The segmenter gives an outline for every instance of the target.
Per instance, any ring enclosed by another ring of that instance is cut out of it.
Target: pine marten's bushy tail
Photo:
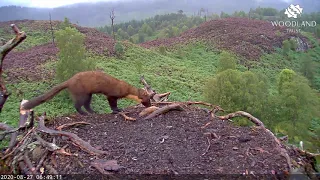
[[[57,94],[64,89],[68,87],[68,81],[66,81],[54,87],[49,91],[44,94],[27,101],[27,102],[22,105],[23,109],[28,110],[33,108],[43,103],[48,101],[54,97]]]

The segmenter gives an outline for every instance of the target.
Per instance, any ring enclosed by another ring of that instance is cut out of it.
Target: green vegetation
[[[133,43],[139,43],[160,38],[168,38],[176,36],[190,28],[195,27],[205,21],[204,17],[196,16],[188,17],[184,14],[177,12],[179,13],[174,13],[162,15],[157,15],[151,18],[146,19],[138,21],[136,20],[132,20],[128,22],[116,24],[114,26],[117,40],[128,40]],[[110,26],[98,27],[99,30],[108,34],[112,36],[112,27]],[[210,16],[209,18],[215,18]]]
[[[28,29],[28,28],[23,27],[19,28],[23,31],[28,32],[28,41],[24,41],[20,44],[14,50],[18,51],[22,51],[35,46],[40,45],[47,43],[51,41],[51,36],[48,32],[38,31],[33,31]],[[6,42],[10,39],[14,37],[14,36],[10,31],[8,32],[6,31],[2,28],[0,28],[0,39],[2,38],[3,38],[3,41]],[[0,44],[1,44],[1,40],[0,40]]]
[[[236,69],[236,57],[232,54],[228,53],[230,52],[222,51],[222,53],[220,55],[218,63],[218,72],[220,72],[224,71],[228,69]]]
[[[63,29],[56,33],[57,44],[60,50],[58,62],[50,62],[42,67],[47,68],[56,68],[59,81],[66,79],[76,72],[93,68],[90,63],[94,60],[96,66],[108,73],[118,78],[126,81],[138,87],[143,87],[139,82],[140,75],[144,75],[148,82],[159,92],[171,91],[170,101],[202,100],[221,105],[228,112],[240,110],[246,111],[262,120],[266,126],[278,135],[288,134],[291,143],[296,144],[303,139],[306,150],[315,151],[320,148],[320,102],[319,98],[320,82],[320,47],[317,39],[309,33],[305,33],[314,47],[306,52],[296,52],[297,43],[293,40],[284,40],[282,49],[278,49],[272,54],[266,54],[256,61],[249,63],[253,66],[248,70],[241,64],[248,62],[227,51],[209,50],[205,44],[200,43],[178,46],[173,49],[167,49],[163,46],[150,50],[128,43],[125,48],[119,40],[115,46],[116,53],[122,56],[112,57],[105,57],[86,53],[83,46],[83,35],[76,30],[69,27],[66,19]],[[187,17],[181,11],[177,14],[161,15],[141,21],[131,21],[127,23],[122,23],[115,26],[118,40],[126,39],[134,43],[139,43],[147,40],[174,36],[189,28],[193,27],[204,21],[204,17]],[[24,92],[23,97],[14,94],[10,96],[0,116],[1,121],[16,126],[18,114],[17,109],[22,98],[29,99],[45,92],[58,83],[52,79],[45,82],[21,82],[17,84],[9,84],[7,89],[18,89]],[[45,111],[51,117],[75,113],[71,100],[59,93],[54,99],[35,108],[35,112],[39,114]],[[100,113],[110,112],[106,99],[101,95],[94,95],[93,100],[93,109]],[[255,18],[254,13],[259,18],[264,19],[264,16],[277,16],[281,12],[275,11],[271,8],[258,8],[250,11],[250,18]],[[136,103],[129,100],[121,100],[119,104],[122,108]],[[242,12],[237,12],[231,15],[222,12],[222,17],[237,16],[249,16]],[[235,122],[240,125],[249,125],[248,121],[240,118]],[[99,29],[111,34],[110,27],[106,26]]]
[[[57,45],[59,49],[59,53],[58,54],[59,60],[57,64],[56,71],[56,77],[59,82],[62,82],[70,78],[75,74],[82,71],[90,70],[95,69],[95,65],[93,59],[85,59],[85,51],[84,40],[85,36],[76,29],[75,28],[65,27],[65,29],[60,30],[56,32]]]
[[[124,52],[124,47],[121,42],[117,41],[115,45],[115,49],[116,55],[120,58],[121,58]]]
[[[146,49],[132,45],[126,48],[121,61],[117,58],[112,58],[100,56],[88,56],[88,58],[93,59],[98,67],[102,69],[106,72],[120,79],[125,80],[138,87],[142,87],[139,81],[140,75],[144,75],[148,82],[156,89],[160,92],[165,92],[169,91],[173,93],[170,97],[172,100],[183,101],[190,99],[203,101],[200,90],[207,78],[213,75],[216,70],[218,55],[216,52],[207,52],[204,44],[197,44],[181,47],[180,51],[186,55],[181,58],[177,58],[177,52],[168,52],[165,56],[155,51]],[[8,85],[8,90],[17,89],[21,89],[24,93],[23,97],[19,97],[13,93],[8,100],[0,116],[1,121],[16,125],[19,114],[16,108],[19,104],[22,98],[27,99],[37,96],[47,91],[58,83],[53,80],[44,82],[34,82],[32,83],[24,82],[17,84],[12,84]],[[46,111],[49,117],[64,115],[76,112],[73,107],[71,99],[67,98],[62,94],[58,94],[57,96],[48,102],[40,105],[35,108],[35,112],[39,114]],[[100,113],[106,113],[111,111],[104,96],[100,95],[94,95],[92,104],[93,109]],[[135,102],[128,100],[120,100],[119,107],[124,107],[135,104]],[[51,62],[43,68],[54,68],[58,65]]]

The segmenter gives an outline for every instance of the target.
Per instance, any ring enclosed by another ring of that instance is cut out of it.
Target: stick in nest
[[[181,106],[181,104],[179,103],[175,103],[177,104],[171,104],[158,109],[143,119],[146,119],[144,120],[150,119],[157,116],[161,114],[163,114],[169,111],[173,110],[177,110],[181,111],[184,110]]]
[[[139,113],[139,117],[140,117],[150,114],[159,109],[159,107],[153,106],[146,108]]]
[[[208,147],[207,145],[206,151],[201,155],[203,156],[208,152],[211,146],[211,141],[210,143],[211,139],[210,141],[209,137],[207,137]]]
[[[44,124],[45,114],[44,113],[39,119],[38,131],[49,134],[53,136],[63,136],[68,137],[71,141],[77,145],[83,150],[91,154],[98,155],[104,154],[108,154],[106,151],[102,151],[97,149],[93,147],[87,142],[78,137],[76,134],[68,132],[63,131],[59,131],[47,128]]]
[[[65,124],[62,125],[57,127],[56,129],[60,131],[64,128],[66,128],[77,125],[91,125],[91,123],[87,123],[87,122],[82,121],[80,122],[76,122]]]
[[[124,117],[125,120],[134,121],[137,119],[135,118],[134,118],[127,116],[124,112],[120,112],[119,114]]]

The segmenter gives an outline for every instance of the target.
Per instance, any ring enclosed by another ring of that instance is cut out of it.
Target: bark
[[[184,109],[181,106],[181,104],[178,103],[174,104],[168,105],[158,109],[143,119],[145,119],[145,120],[153,118],[161,114],[163,114],[169,111],[173,110],[177,110],[181,111]]]
[[[0,61],[1,59],[0,68],[0,113],[6,101],[10,94],[7,90],[6,85],[5,87],[4,81],[2,77],[3,69],[2,69],[5,56],[14,48],[18,45],[24,40],[25,40],[27,36],[26,36],[25,32],[21,32],[15,24],[11,24],[11,26],[16,35],[16,37],[10,40],[5,44],[0,47]]]
[[[62,125],[56,128],[56,129],[60,131],[64,128],[68,128],[69,127],[79,125],[91,125],[91,123],[87,123],[87,122],[82,121],[80,122],[76,122],[65,124]]]

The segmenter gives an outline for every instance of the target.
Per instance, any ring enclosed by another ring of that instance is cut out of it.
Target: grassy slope
[[[207,50],[206,46],[199,44],[180,47],[175,51],[162,54],[157,50],[149,50],[134,45],[130,45],[126,48],[124,57],[120,59],[97,56],[92,56],[97,62],[98,68],[102,68],[106,72],[116,77],[127,81],[135,86],[142,87],[139,81],[140,75],[144,75],[147,81],[156,89],[160,92],[173,92],[169,99],[178,101],[195,100],[204,100],[202,94],[202,88],[207,79],[215,75],[219,53]],[[0,115],[0,122],[5,122],[12,125],[17,125],[19,115],[18,108],[22,98],[29,99],[47,91],[56,83],[53,80],[44,82],[24,82],[17,84],[8,84],[9,90],[13,92]],[[282,55],[281,50],[275,53],[263,56],[259,62],[250,70],[263,73],[268,76],[272,86],[271,92],[276,90],[275,87],[277,80],[277,76],[282,69],[289,68],[298,72],[301,66],[301,58],[305,53],[291,51],[289,55],[290,59]],[[64,93],[56,96],[54,99],[35,108],[35,112],[38,114],[45,112],[51,117],[75,113],[71,99]],[[44,34],[40,32],[34,32],[28,36],[28,40],[24,42],[18,50],[37,45],[50,41],[50,38],[44,38]],[[110,112],[106,99],[101,95],[95,95],[92,103],[93,109],[100,113]],[[316,47],[308,51],[308,53],[314,61],[320,64],[320,47],[314,38],[313,42]],[[119,104],[122,108],[136,103],[128,100],[121,100]],[[14,89],[18,89],[24,92],[24,96],[17,96]],[[55,63],[51,62],[43,66],[47,68],[54,68]],[[239,65],[238,68],[243,71],[247,69]],[[320,78],[319,68],[316,76]]]
[[[162,55],[154,50],[149,50],[135,46],[131,46],[127,48],[123,59],[110,58],[95,56],[99,68],[101,68],[106,72],[116,77],[127,81],[137,86],[142,87],[139,81],[139,77],[143,74],[148,82],[156,89],[160,92],[172,92],[171,100],[175,100],[179,101],[192,99],[193,100],[202,100],[201,89],[206,79],[214,74],[218,56],[216,52],[206,52],[206,48],[200,44],[182,48],[178,52]],[[15,125],[17,124],[18,116],[17,108],[21,99],[24,98],[29,99],[40,93],[36,91],[45,92],[56,83],[52,81],[45,82],[21,83],[8,85],[8,89],[20,89],[25,93],[23,97],[17,97],[14,93],[8,100],[0,116],[0,121]],[[46,111],[49,116],[56,116],[75,112],[71,101],[63,92],[50,101],[35,108],[36,113],[40,113]],[[93,108],[100,113],[110,112],[109,107],[105,99],[102,95],[95,95],[93,101]],[[120,106],[123,107],[136,104],[134,102],[126,100],[120,100]],[[46,66],[52,69],[52,62]]]
[[[179,101],[190,100],[204,100],[202,96],[202,88],[207,79],[215,74],[219,53],[210,51],[202,44],[197,44],[178,48],[178,50],[171,52],[166,52],[163,56],[159,51],[146,49],[132,45],[126,48],[124,57],[120,59],[97,56],[92,57],[97,61],[97,66],[106,72],[120,79],[125,80],[136,86],[143,87],[139,82],[140,75],[144,75],[147,81],[156,89],[160,92],[172,92],[170,99]],[[17,108],[22,98],[29,99],[48,90],[56,84],[53,80],[45,82],[32,82],[34,83],[25,82],[17,84],[9,84],[8,88],[13,90],[17,88],[24,92],[24,97],[17,97],[13,92],[0,115],[0,121],[15,125],[18,114]],[[272,84],[270,85],[275,85],[278,73],[285,68],[289,68],[298,71],[301,66],[300,58],[305,53],[297,52],[291,52],[292,59],[290,61],[280,53],[276,53],[263,56],[260,62],[250,70],[255,71],[262,72],[268,76]],[[40,113],[46,111],[49,116],[55,116],[67,114],[75,112],[71,100],[67,95],[62,93],[55,97],[54,99],[35,108],[36,113]],[[110,112],[109,107],[105,99],[102,95],[95,95],[93,101],[93,108],[100,113]],[[313,48],[308,52],[316,62],[320,58],[320,47]],[[127,100],[120,100],[120,105],[122,108],[135,103]],[[54,64],[51,62],[44,67],[49,68],[53,68]],[[239,69],[244,70],[246,69],[239,65]]]

